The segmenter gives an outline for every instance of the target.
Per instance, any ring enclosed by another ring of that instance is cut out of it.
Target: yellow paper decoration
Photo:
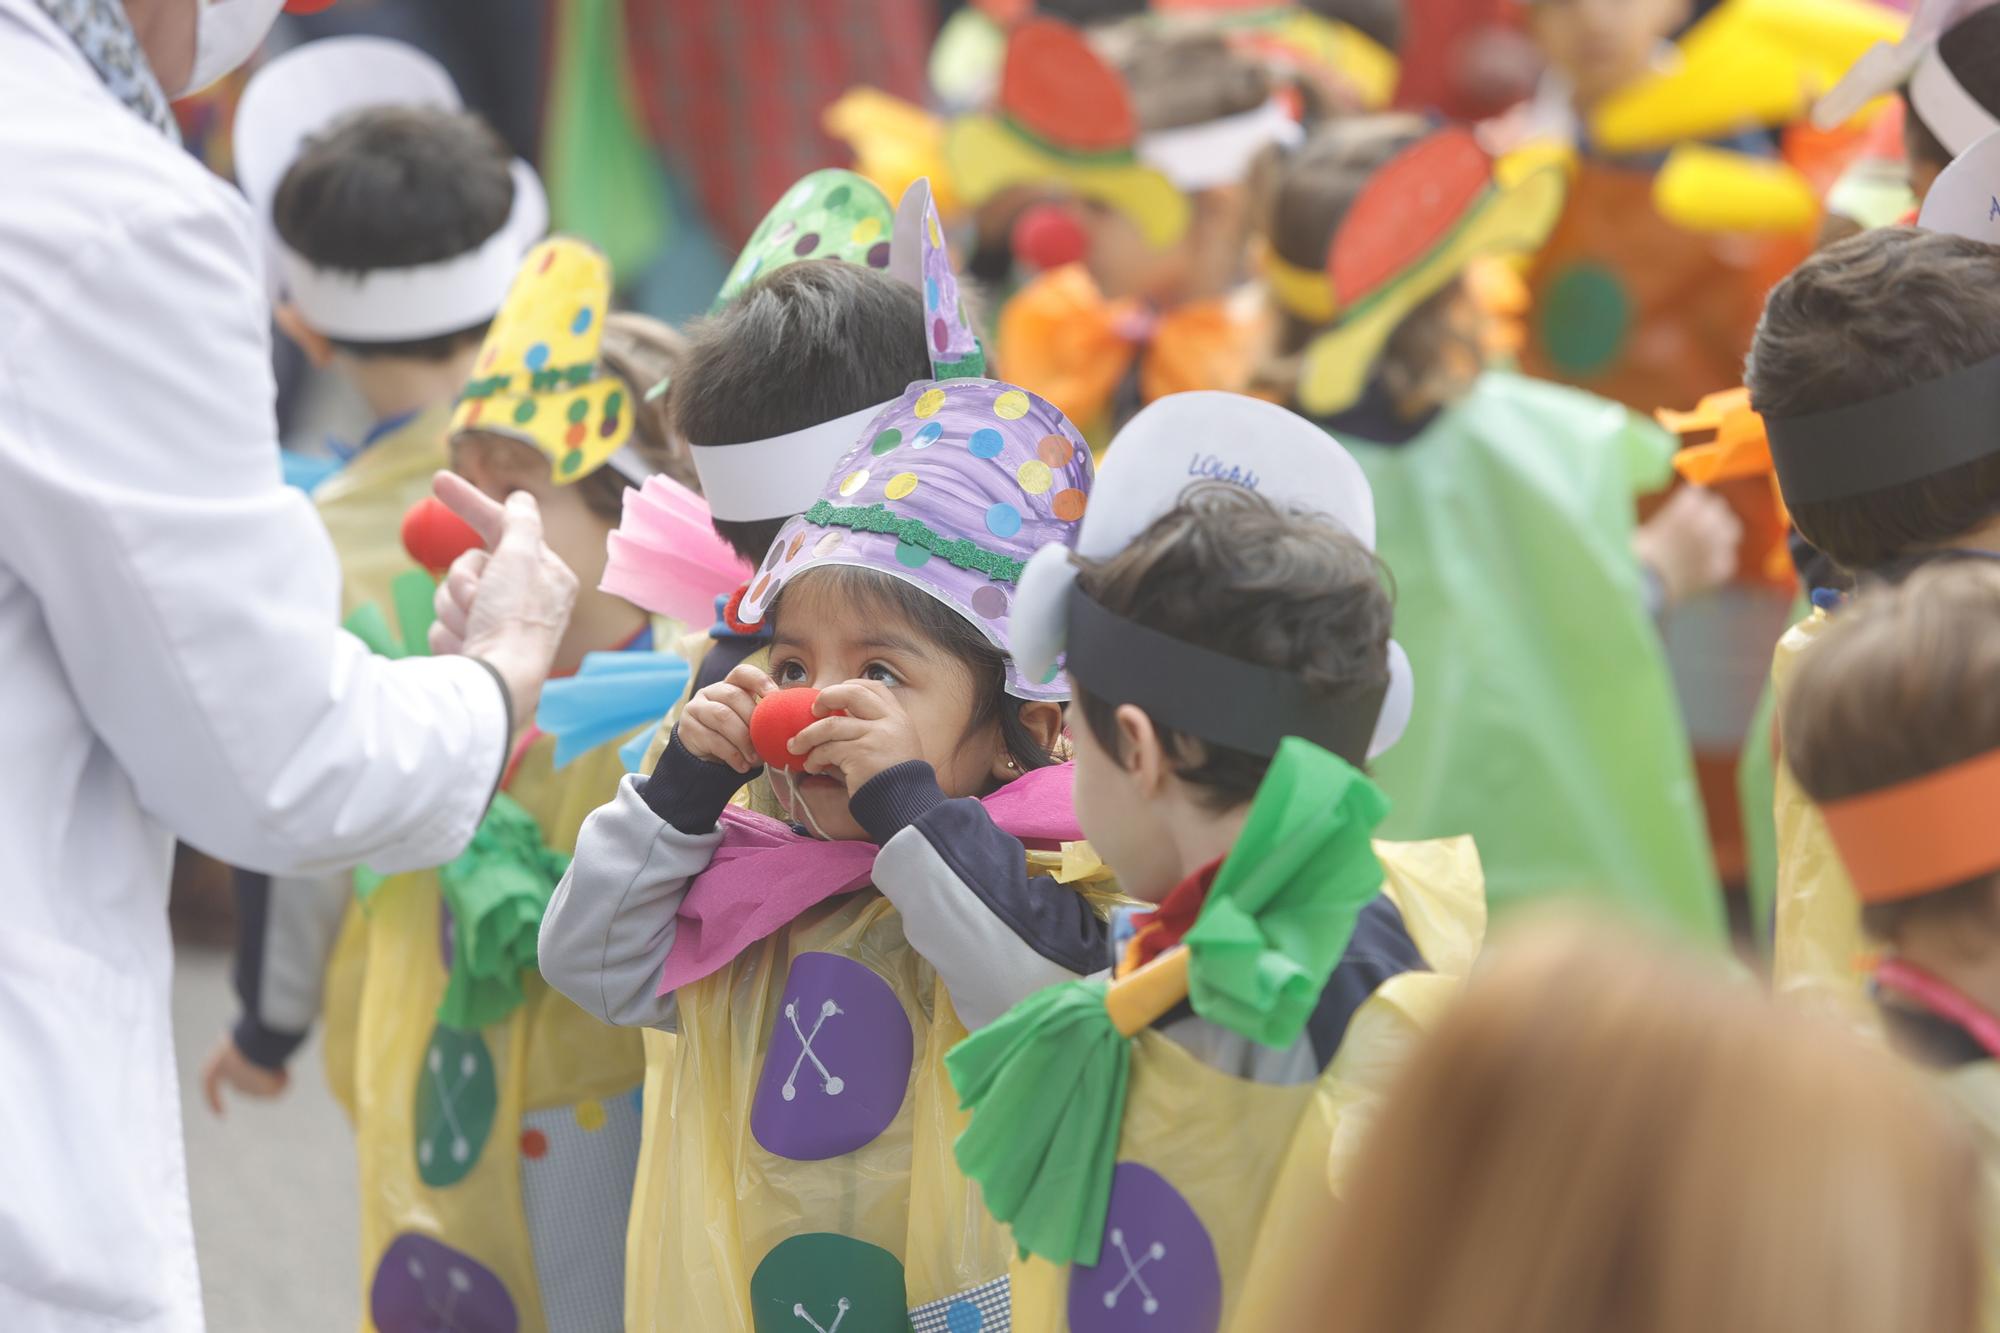
[[[595,472],[631,437],[633,404],[625,384],[599,362],[603,325],[610,303],[612,280],[609,263],[599,250],[575,238],[557,236],[528,252],[491,327],[451,422],[452,434],[476,429],[527,442],[549,457],[556,484],[567,485]]]

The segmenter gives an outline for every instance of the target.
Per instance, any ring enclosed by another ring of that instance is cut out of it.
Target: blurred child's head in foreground
[[[1332,1333],[1604,1333],[1701,1333],[1730,1328],[1772,1333],[1868,1333],[1889,1328],[1964,1333],[1979,1327],[1984,1284],[1980,1172],[1969,1138],[1890,1056],[1782,1008],[1722,965],[1614,930],[1543,924],[1500,944],[1393,1085],[1349,1181],[1318,1289],[1303,1294],[1301,1313]]]

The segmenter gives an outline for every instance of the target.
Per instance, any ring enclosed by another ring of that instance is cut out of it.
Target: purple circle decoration
[[[751,1112],[751,1134],[766,1151],[791,1160],[814,1161],[840,1156],[865,1146],[886,1130],[899,1113],[907,1093],[914,1052],[913,1034],[901,1001],[883,978],[859,963],[832,953],[808,952],[794,959],[770,1037]]]
[[[1101,1255],[1096,1266],[1072,1265],[1067,1308],[1072,1333],[1214,1333],[1221,1325],[1222,1280],[1212,1241],[1191,1206],[1163,1177],[1146,1167],[1128,1161],[1115,1167]]]
[[[519,1323],[515,1305],[502,1282],[491,1270],[455,1248],[418,1233],[406,1232],[392,1240],[376,1270],[370,1293],[370,1316],[381,1333],[516,1333]]]

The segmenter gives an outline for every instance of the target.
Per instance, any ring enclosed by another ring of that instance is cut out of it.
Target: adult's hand
[[[454,562],[438,590],[435,603],[437,618],[429,633],[432,652],[476,656],[495,668],[507,686],[515,719],[530,719],[564,633],[577,591],[576,576],[543,541],[541,515],[532,495],[515,491],[502,506],[454,473],[439,472],[433,483],[437,498],[478,532],[490,549],[466,552]]]

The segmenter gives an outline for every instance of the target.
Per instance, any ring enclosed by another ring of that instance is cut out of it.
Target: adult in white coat
[[[163,95],[210,80],[250,55],[282,0],[0,0],[0,1328],[9,1333],[194,1333],[202,1327],[168,1018],[171,958],[164,908],[173,836],[241,865],[283,872],[366,863],[384,872],[445,862],[468,840],[500,775],[512,716],[528,716],[574,596],[574,581],[540,542],[539,518],[526,496],[477,515],[497,549],[466,558],[440,639],[468,655],[388,663],[336,628],[338,573],[331,546],[305,498],[280,484],[259,238],[245,202],[177,147]]]

